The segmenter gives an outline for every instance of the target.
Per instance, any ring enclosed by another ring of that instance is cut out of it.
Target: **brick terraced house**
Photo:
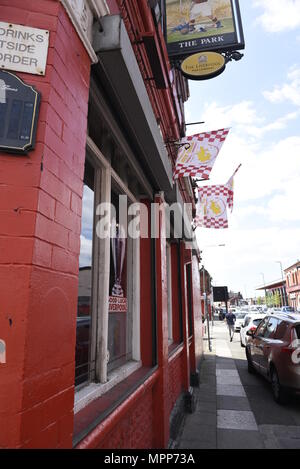
[[[128,0],[0,0],[0,39],[16,44],[15,25],[47,31],[49,42],[44,73],[13,69],[15,55],[6,54],[7,70],[39,92],[41,96],[34,149],[26,154],[0,151],[0,448],[167,448],[176,436],[176,428],[182,412],[193,410],[192,386],[196,386],[202,351],[202,328],[199,269],[199,252],[189,234],[195,203],[191,180],[184,178],[173,184],[172,173],[178,149],[174,143],[185,135],[184,103],[189,95],[187,80],[169,62],[163,31],[164,1]],[[155,236],[125,237],[133,215],[142,203],[149,223],[155,226]],[[166,228],[167,203],[190,207],[179,221],[172,220],[170,232]],[[99,236],[104,219],[117,229],[111,238]],[[33,66],[38,61],[22,59],[22,67]],[[181,237],[175,237],[176,224],[185,228]],[[124,207],[129,219],[124,220]],[[112,215],[111,203],[116,209]]]

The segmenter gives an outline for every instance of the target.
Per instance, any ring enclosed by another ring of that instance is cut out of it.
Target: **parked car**
[[[250,330],[255,331],[257,327],[266,314],[264,313],[250,313],[245,316],[243,324],[241,325],[240,334],[240,342],[242,347],[245,347],[247,343],[248,339],[247,332]]]
[[[248,330],[247,335],[248,339],[246,347],[246,354],[249,372],[257,371],[270,381],[275,401],[279,403],[284,403],[286,399],[288,390],[292,390],[300,392],[300,315],[291,315],[282,313],[278,314],[267,315],[260,323],[255,331]]]
[[[273,308],[269,308],[268,313],[272,314],[277,313],[281,313],[282,311],[280,307],[271,307]]]
[[[234,331],[236,332],[240,332],[241,327],[244,322],[244,319],[247,314],[247,312],[243,311],[239,311],[235,313],[234,314],[236,318],[236,321],[234,327]]]
[[[289,306],[284,306],[282,307],[281,308],[281,312],[288,313],[294,313],[295,311],[295,309],[293,307]]]

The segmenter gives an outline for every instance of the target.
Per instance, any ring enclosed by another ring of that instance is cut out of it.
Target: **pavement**
[[[195,391],[197,401],[195,413],[187,414],[176,445],[180,449],[279,449],[283,448],[300,449],[300,396],[292,396],[287,406],[280,406],[274,402],[269,383],[258,375],[250,375],[247,370],[247,363],[245,355],[245,349],[240,346],[239,334],[235,334],[233,342],[230,342],[227,328],[224,322],[215,322],[211,329],[212,341],[212,352],[208,351],[207,345],[201,366],[200,373],[200,385]]]

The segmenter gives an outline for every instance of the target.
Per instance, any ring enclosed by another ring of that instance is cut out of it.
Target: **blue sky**
[[[225,183],[238,165],[242,166],[235,179],[235,204],[233,214],[229,216],[230,229],[226,230],[209,230],[198,227],[197,235],[200,248],[203,252],[203,262],[210,271],[216,284],[223,285],[247,295],[255,296],[255,287],[263,283],[263,273],[266,282],[281,278],[280,265],[275,261],[281,261],[284,269],[300,259],[300,50],[300,0],[240,0],[241,9],[246,45],[242,61],[229,63],[224,73],[216,78],[201,82],[189,81],[191,96],[186,105],[186,122],[205,121],[204,125],[187,127],[189,134],[231,126],[230,133],[218,157],[210,177],[211,183]],[[219,244],[226,244],[226,247],[212,247]]]

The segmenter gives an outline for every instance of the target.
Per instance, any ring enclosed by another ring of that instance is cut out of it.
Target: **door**
[[[260,361],[260,365],[262,374],[267,375],[268,371],[268,366],[269,356],[272,350],[273,343],[277,328],[279,322],[277,318],[273,317],[270,317],[264,331],[260,346],[261,348]]]
[[[255,367],[260,371],[260,366],[262,350],[262,346],[264,333],[266,326],[267,326],[268,318],[264,318],[261,322],[258,327],[253,338],[250,342],[251,352],[252,361]]]

